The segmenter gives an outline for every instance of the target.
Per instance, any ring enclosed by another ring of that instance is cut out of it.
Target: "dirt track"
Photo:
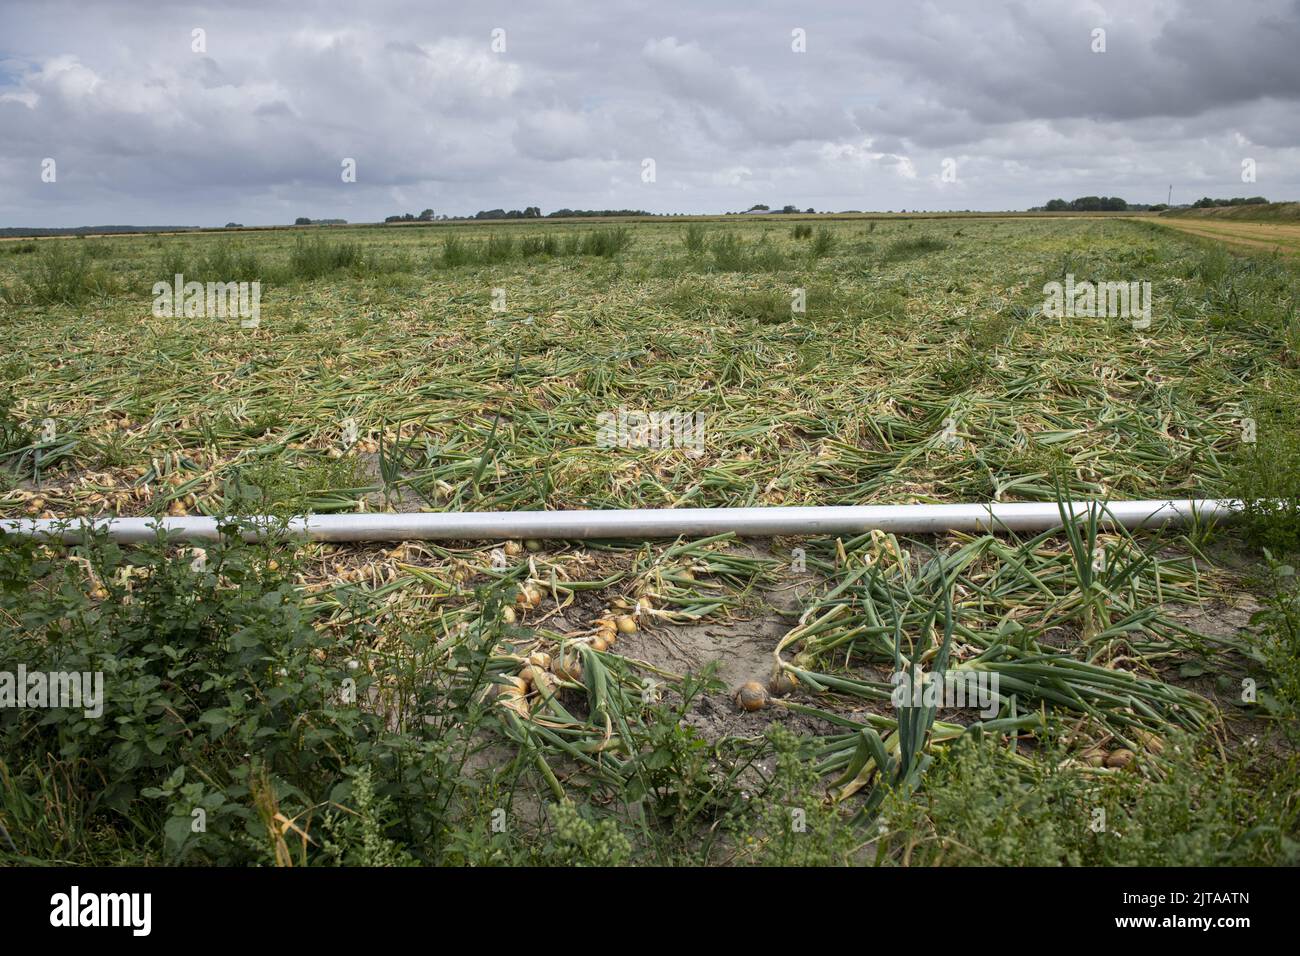
[[[1221,241],[1233,245],[1256,249],[1275,250],[1288,255],[1300,255],[1300,224],[1279,223],[1232,222],[1209,219],[1191,218],[1186,219],[1154,218],[1144,220],[1175,228],[1196,235]]]

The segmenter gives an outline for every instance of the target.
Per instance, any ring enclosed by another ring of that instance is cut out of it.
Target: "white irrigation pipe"
[[[432,539],[452,540],[650,538],[699,537],[729,532],[751,537],[782,535],[853,535],[875,529],[905,534],[998,530],[1037,532],[1061,526],[1061,511],[1056,503],[993,503],[981,504],[927,504],[854,506],[481,512],[321,514],[289,519],[287,526],[265,516],[242,518],[246,540],[282,532],[324,541],[390,541]],[[160,527],[171,536],[187,540],[218,540],[218,519],[201,517],[126,518],[96,519],[34,519],[0,520],[0,531],[81,541],[90,529],[118,542],[152,541]],[[1233,499],[1169,499],[1105,502],[1102,523],[1130,528],[1156,527],[1227,518],[1240,509],[1240,502]],[[1067,506],[1076,517],[1088,514],[1093,502],[1071,502]]]

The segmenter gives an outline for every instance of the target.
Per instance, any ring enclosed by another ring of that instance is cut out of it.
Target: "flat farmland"
[[[55,419],[60,451],[43,455],[42,500],[53,513],[162,513],[179,501],[191,513],[221,513],[228,481],[241,467],[275,468],[281,485],[306,492],[313,509],[351,508],[382,489],[329,457],[351,419],[365,448],[385,434],[402,455],[402,499],[490,509],[1051,499],[1053,468],[1064,473],[1071,493],[1117,496],[1211,495],[1222,489],[1223,457],[1239,444],[1242,403],[1278,385],[1289,370],[1287,325],[1236,321],[1243,293],[1262,308],[1286,310],[1292,274],[1123,221],[937,221],[827,226],[828,250],[792,238],[789,225],[698,224],[704,247],[692,254],[679,226],[475,227],[77,240],[8,244],[4,276],[15,287],[56,248],[75,258],[93,292],[77,303],[9,308],[6,379],[27,419]],[[1043,316],[1044,284],[1070,274],[1104,280],[1142,276],[1154,285],[1153,322],[1140,332],[1126,318]],[[236,318],[154,317],[152,286],[178,273],[190,281],[263,278],[260,328],[244,329]],[[615,450],[598,446],[600,415],[621,410],[703,413],[702,449]],[[618,234],[630,244],[614,255],[523,254],[528,242]],[[347,262],[312,280],[294,274],[313,253],[342,253]],[[92,499],[126,483],[148,469],[147,493],[124,503]],[[471,257],[502,260],[444,265],[447,239]],[[22,497],[14,488],[0,505],[8,517],[25,513]],[[486,469],[472,482],[497,421]],[[86,480],[91,472],[114,478],[112,487]]]
[[[1102,525],[1106,500],[1229,496],[1294,502],[1300,345],[1295,262],[1214,242],[1247,225],[1092,218],[732,219],[350,227],[0,242],[0,519],[292,515],[316,512],[481,511],[1088,500],[1099,504],[1088,518],[1045,534],[767,540],[410,542],[339,545],[290,539],[119,547],[99,539],[70,545],[4,536],[0,642],[62,665],[111,659],[119,720],[63,757],[77,807],[18,855],[98,862],[742,863],[1282,863],[1296,822],[1294,757],[1282,725],[1300,681],[1284,635],[1289,605],[1276,585],[1295,509],[1256,510],[1239,526],[1132,533]],[[59,798],[27,726],[13,718],[0,807],[10,830]],[[983,708],[896,698],[899,663],[986,694]],[[1123,284],[1123,307],[1053,307],[1051,285]],[[213,309],[207,283],[247,283],[244,310]],[[186,829],[195,805],[207,811],[207,830]],[[1272,545],[1267,561],[1247,538],[1257,531]],[[339,814],[360,794],[361,823]],[[1123,826],[1096,829],[1098,806]]]

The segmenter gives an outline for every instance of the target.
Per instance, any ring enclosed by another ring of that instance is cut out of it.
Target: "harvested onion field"
[[[5,535],[0,545],[0,657],[49,670],[105,672],[104,721],[73,710],[0,712],[0,860],[86,863],[1229,864],[1294,863],[1297,843],[1297,604],[1284,556],[1296,541],[1300,335],[1295,262],[1223,247],[1142,221],[1100,218],[755,220],[311,229],[0,243],[0,518],[472,511],[1096,500],[1093,515],[1045,533],[747,540],[330,543],[300,541],[65,545]],[[1105,500],[1222,497],[1257,500],[1242,523],[1132,533],[1103,525]],[[185,280],[261,282],[261,321],[155,314],[153,286]],[[1149,280],[1152,320],[1046,314],[1045,283]],[[692,444],[601,440],[609,421],[668,411],[698,424]],[[983,707],[895,698],[900,669],[994,690]]]

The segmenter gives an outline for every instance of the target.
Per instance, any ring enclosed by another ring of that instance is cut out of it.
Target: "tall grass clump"
[[[707,244],[707,236],[706,231],[702,225],[698,223],[688,224],[683,236],[683,242],[688,253],[692,255],[700,255],[705,251]]]
[[[371,273],[379,275],[388,275],[405,274],[415,272],[416,263],[408,253],[400,249],[395,249],[386,255],[378,254],[372,254],[368,257],[367,268]]]
[[[8,452],[23,448],[29,444],[33,434],[15,414],[16,403],[14,394],[11,387],[0,385],[0,456],[4,456]]]
[[[486,243],[481,248],[481,261],[486,264],[493,264],[508,261],[515,257],[515,243],[513,237],[493,234],[488,236]]]
[[[824,258],[832,252],[836,243],[836,238],[833,232],[827,227],[821,227],[816,230],[810,251],[813,258]]]
[[[799,223],[794,226],[792,232],[793,238],[798,239],[804,239],[811,238],[813,234],[813,228],[811,224],[805,223]]]
[[[310,240],[299,237],[291,251],[288,266],[289,277],[309,280],[319,278],[336,271],[357,266],[362,262],[362,251],[356,242],[331,242],[319,237]]]
[[[945,241],[932,236],[918,236],[910,238],[895,240],[886,247],[883,257],[884,261],[898,261],[922,256],[945,249],[948,245]]]
[[[570,233],[561,240],[551,235],[527,236],[517,241],[513,236],[491,234],[483,241],[471,242],[452,235],[444,241],[441,259],[443,267],[498,264],[522,258],[595,256],[600,257],[611,257],[627,249],[632,243],[632,233],[627,227],[614,227]]]
[[[787,259],[778,248],[765,242],[749,244],[736,234],[728,232],[715,237],[709,245],[713,270],[721,272],[773,272],[787,267]]]
[[[467,265],[474,261],[473,251],[468,243],[454,235],[446,238],[443,243],[441,255],[441,263],[447,267],[454,267]]]
[[[51,305],[79,305],[94,297],[105,295],[112,289],[108,274],[91,262],[93,257],[88,247],[61,240],[43,242],[41,251],[28,262],[28,267],[19,284],[12,286],[6,285],[0,292],[0,297],[10,304]]]
[[[189,256],[185,247],[177,245],[165,246],[158,270],[158,279],[169,283],[173,282],[176,275],[182,275],[185,281],[210,282],[231,282],[258,281],[264,279],[268,270],[255,251],[249,249],[237,247],[228,242],[220,242],[211,245],[199,255]]]
[[[632,243],[631,230],[623,226],[619,226],[588,231],[583,234],[579,254],[608,258],[625,251]]]
[[[1216,243],[1204,251],[1201,256],[1191,262],[1185,272],[1186,277],[1198,279],[1207,284],[1211,285],[1218,284],[1232,271],[1234,257],[1221,245]]]
[[[1229,469],[1232,494],[1243,502],[1238,524],[1252,543],[1279,553],[1300,552],[1300,418],[1284,400],[1271,398],[1261,403],[1255,414],[1255,441],[1248,443],[1242,441]]]
[[[228,243],[220,243],[211,248],[201,261],[200,266],[202,281],[227,282],[257,281],[263,278],[264,267],[256,253],[248,249],[234,247]]]
[[[527,236],[520,241],[519,248],[520,255],[525,258],[552,257],[558,254],[560,246],[558,240],[551,234]]]

